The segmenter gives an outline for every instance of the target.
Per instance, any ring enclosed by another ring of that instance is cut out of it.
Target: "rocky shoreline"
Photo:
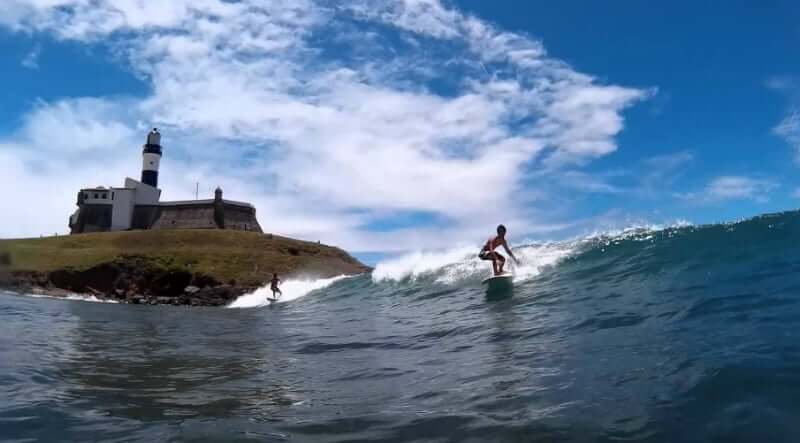
[[[208,275],[156,265],[150,258],[138,256],[122,256],[112,261],[100,264],[84,270],[63,269],[45,273],[29,271],[10,272],[0,283],[0,287],[14,292],[39,294],[57,297],[62,297],[73,294],[92,295],[99,299],[134,304],[161,304],[195,306],[224,306],[244,294],[256,290],[258,286],[241,286],[234,281],[228,282],[220,282]]]
[[[371,269],[340,249],[326,245],[259,233],[222,230],[174,230],[170,231],[131,231],[85,234],[35,239],[0,240],[0,289],[16,292],[62,297],[74,294],[91,295],[101,300],[135,304],[162,304],[186,306],[225,306],[240,296],[267,285],[274,271],[283,279],[294,277],[323,278],[367,272]]]

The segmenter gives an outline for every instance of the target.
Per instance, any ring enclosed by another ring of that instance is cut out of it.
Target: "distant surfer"
[[[497,235],[489,239],[482,248],[479,254],[479,258],[483,260],[492,260],[494,275],[499,275],[503,273],[503,268],[505,264],[505,260],[504,256],[495,251],[497,247],[502,246],[516,264],[520,264],[510,249],[506,240],[505,241],[506,227],[502,224],[497,227]]]
[[[271,289],[273,293],[273,299],[277,300],[280,295],[282,295],[282,291],[279,288],[279,286],[282,281],[282,280],[278,278],[278,274],[274,272],[271,282]]]

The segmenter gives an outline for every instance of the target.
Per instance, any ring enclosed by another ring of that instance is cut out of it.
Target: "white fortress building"
[[[230,229],[263,232],[255,216],[256,209],[249,203],[226,200],[222,199],[222,189],[216,188],[214,199],[164,202],[160,201],[161,191],[158,187],[159,168],[162,155],[161,135],[157,129],[153,129],[148,135],[143,150],[143,161],[140,181],[129,178],[125,179],[124,187],[98,187],[81,189],[78,194],[77,201],[78,208],[69,220],[69,226],[72,234],[92,232],[155,229]]]

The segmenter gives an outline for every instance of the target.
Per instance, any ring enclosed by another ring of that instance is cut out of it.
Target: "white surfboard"
[[[483,280],[482,283],[486,285],[486,294],[487,298],[504,297],[510,296],[513,292],[513,276],[510,272],[498,275],[494,275]]]
[[[513,279],[513,274],[507,272],[497,275],[493,275],[483,280],[481,284],[488,284],[490,288],[498,284],[503,284],[507,285],[512,283]]]

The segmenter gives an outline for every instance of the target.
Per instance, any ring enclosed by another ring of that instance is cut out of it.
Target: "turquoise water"
[[[474,259],[475,247],[434,254],[416,254],[378,265],[374,274],[328,281],[287,282],[285,300],[269,308],[260,292],[241,298],[229,309],[157,307],[95,303],[0,294],[0,439],[7,441],[550,441],[555,442],[798,441],[800,437],[800,280],[800,214],[794,212],[723,225],[634,230],[564,243],[534,244],[518,249],[526,265],[518,270],[513,293],[487,297],[479,281],[487,275],[486,264]]]

